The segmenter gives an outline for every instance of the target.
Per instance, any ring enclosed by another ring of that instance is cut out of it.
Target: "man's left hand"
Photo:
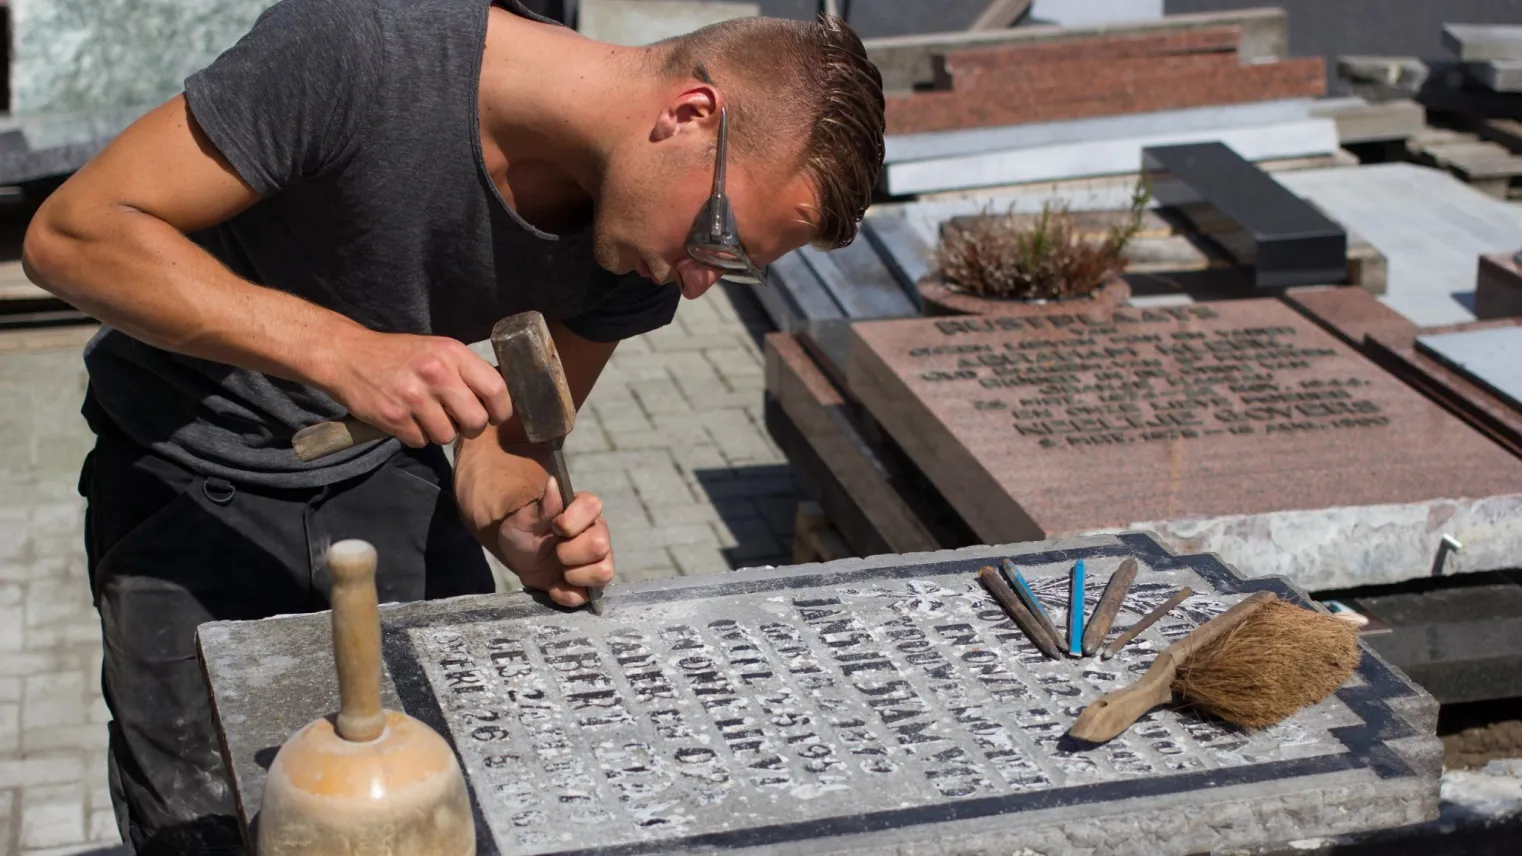
[[[556,480],[552,476],[547,482],[542,498],[525,506],[506,518],[498,529],[498,551],[505,564],[516,573],[526,588],[546,591],[555,602],[565,607],[576,607],[587,603],[587,586],[603,587],[613,579],[614,571],[609,528],[602,514],[602,501],[592,493],[578,492],[569,508],[564,507]]]

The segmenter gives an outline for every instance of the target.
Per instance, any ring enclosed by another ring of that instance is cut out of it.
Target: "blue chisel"
[[[1082,641],[1084,630],[1085,599],[1084,595],[1085,571],[1084,561],[1079,559],[1070,574],[1070,592],[1068,616],[1068,652],[1071,657],[1082,657]]]
[[[1060,652],[1063,648],[1061,637],[1048,615],[1021,574],[1009,559],[1003,559],[1000,566],[1006,579],[1023,605],[1029,610],[1048,637],[1054,649]]]

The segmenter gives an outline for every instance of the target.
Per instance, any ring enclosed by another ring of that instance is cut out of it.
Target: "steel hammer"
[[[536,310],[505,317],[492,327],[491,342],[516,415],[528,441],[545,444],[551,452],[553,472],[565,507],[570,507],[574,494],[563,451],[563,442],[575,426],[576,410],[555,345],[543,316]],[[320,423],[302,429],[293,436],[293,447],[301,461],[311,461],[387,435],[367,423],[348,417],[340,421]],[[601,589],[588,587],[589,607],[594,614],[602,614]]]

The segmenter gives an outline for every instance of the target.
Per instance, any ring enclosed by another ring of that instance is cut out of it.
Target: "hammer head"
[[[503,318],[493,328],[491,340],[500,371],[507,385],[514,412],[530,442],[541,443],[561,440],[570,433],[574,425],[576,411],[556,348],[542,315],[535,310]]]

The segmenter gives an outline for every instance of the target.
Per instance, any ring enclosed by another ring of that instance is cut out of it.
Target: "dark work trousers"
[[[492,576],[479,544],[461,523],[452,494],[449,463],[439,447],[403,451],[370,474],[322,488],[291,490],[258,488],[194,474],[130,441],[88,399],[84,410],[98,438],[81,472],[80,493],[88,500],[85,535],[92,594],[101,619],[104,641],[102,685],[109,712],[109,783],[121,833],[132,854],[244,854],[229,777],[221,758],[207,686],[197,658],[196,627],[207,621],[252,619],[328,609],[329,580],[321,560],[327,545],[350,537],[368,540],[378,551],[377,587],[381,603],[492,592]]]

